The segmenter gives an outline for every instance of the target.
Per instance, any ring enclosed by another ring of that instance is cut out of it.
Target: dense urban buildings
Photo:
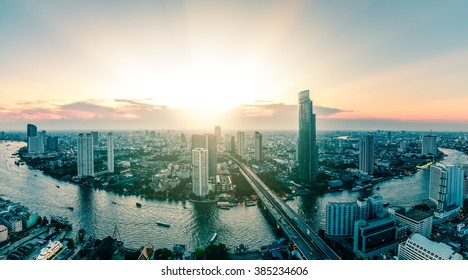
[[[254,155],[254,159],[258,162],[264,161],[263,160],[263,150],[262,135],[260,132],[256,131],[255,134],[255,144]]]
[[[422,154],[429,155],[437,155],[438,150],[437,143],[437,137],[433,135],[426,135],[422,137],[422,149],[421,147]]]
[[[359,169],[364,172],[370,174],[374,172],[374,152],[375,148],[374,137],[373,135],[365,135],[364,137],[360,138],[359,143]]]
[[[79,177],[94,176],[94,161],[93,138],[93,134],[89,133],[83,134],[85,133],[79,133],[77,141],[77,165],[78,173],[77,171]]]
[[[299,182],[306,185],[310,185],[316,182],[318,170],[318,147],[316,141],[316,116],[313,112],[312,102],[309,97],[309,91],[306,90],[299,93],[299,133],[297,149],[298,163],[298,172]]]
[[[194,194],[200,197],[203,197],[207,195],[209,191],[208,182],[209,177],[208,166],[208,155],[209,151],[205,148],[196,148],[192,150],[192,189]]]
[[[401,260],[462,260],[463,258],[460,254],[456,253],[451,247],[446,244],[434,242],[428,239],[424,236],[417,233],[410,236],[406,241],[401,243],[398,248],[398,259]]]
[[[430,174],[429,199],[434,202],[437,206],[434,216],[442,219],[457,215],[460,209],[463,205],[464,177],[464,171],[462,167],[451,165],[445,165],[438,163],[435,165],[431,165],[430,170]]]

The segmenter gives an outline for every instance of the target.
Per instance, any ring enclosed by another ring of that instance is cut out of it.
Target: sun
[[[262,72],[246,63],[238,63],[215,57],[205,57],[194,60],[185,65],[169,65],[163,67],[147,64],[141,64],[127,65],[121,73],[121,77],[131,98],[140,99],[151,99],[163,104],[174,108],[208,110],[216,112],[225,111],[243,104],[247,104],[266,98],[268,93],[266,77]]]

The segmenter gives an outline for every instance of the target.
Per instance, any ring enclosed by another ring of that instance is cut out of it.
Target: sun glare
[[[262,92],[266,92],[266,80],[261,72],[246,64],[229,63],[212,58],[200,59],[188,66],[183,65],[178,67],[168,66],[166,71],[160,71],[150,65],[134,65],[125,67],[125,71],[121,71],[121,76],[132,98],[143,99],[150,99],[162,105],[166,105],[175,108],[199,109],[217,112],[222,112],[242,104],[250,103],[262,98]]]

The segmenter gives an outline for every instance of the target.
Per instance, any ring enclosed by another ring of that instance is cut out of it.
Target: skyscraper
[[[230,134],[226,134],[225,137],[225,148],[227,152],[231,152],[234,151],[235,147],[235,145],[234,136]]]
[[[360,170],[367,173],[373,173],[374,171],[374,136],[372,135],[364,135],[366,136],[360,138],[359,143],[359,170]]]
[[[219,126],[215,126],[215,134],[217,141],[218,144],[222,142],[221,135],[221,127]]]
[[[114,137],[112,132],[111,131],[108,135],[107,144],[107,158],[108,158],[107,162],[108,168],[108,172],[114,173]]]
[[[238,131],[237,134],[237,140],[236,144],[237,154],[242,157],[244,156],[245,150],[245,135],[243,131]]]
[[[28,124],[27,127],[27,137],[33,137],[37,136],[37,128],[36,126],[32,124]]]
[[[255,144],[254,157],[256,161],[263,161],[264,156],[263,158],[262,141],[262,135],[260,132],[256,131],[255,134]]]
[[[77,162],[78,176],[82,177],[89,176],[94,176],[94,163],[93,140],[93,134],[89,133],[85,134],[81,133],[78,135],[77,146]]]
[[[421,148],[422,154],[428,154],[437,155],[438,150],[437,143],[437,137],[433,135],[424,135],[422,139],[422,150]]]
[[[99,147],[99,132],[95,131],[90,132],[92,133],[93,139],[93,146],[97,147],[98,145]]]
[[[207,195],[208,193],[208,149],[204,148],[196,148],[192,150],[192,192],[196,195],[202,197]]]
[[[444,165],[439,163],[435,165],[431,165],[430,170],[430,180],[429,199],[436,203],[437,207],[434,213],[435,218],[447,218],[458,214],[459,210],[463,205],[464,172],[462,167],[451,165]]]
[[[205,148],[208,150],[209,176],[213,177],[217,175],[217,138],[215,135],[211,134],[192,134],[192,149],[201,148]]]
[[[312,102],[309,97],[309,91],[306,90],[299,93],[299,132],[297,152],[298,165],[298,173],[299,181],[304,184],[310,186],[315,183],[318,171],[318,147],[316,141],[316,116],[313,112]]]

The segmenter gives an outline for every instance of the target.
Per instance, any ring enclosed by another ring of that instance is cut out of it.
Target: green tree
[[[48,224],[49,222],[46,216],[44,216],[41,221],[41,225],[44,226]]]
[[[205,250],[203,248],[199,247],[197,248],[196,248],[194,253],[197,260],[201,260],[205,258]]]
[[[75,247],[75,243],[73,239],[70,239],[67,244],[67,248],[70,249],[76,248]]]
[[[79,243],[81,243],[85,240],[84,239],[86,232],[82,227],[78,232],[77,236],[78,238]]]
[[[167,260],[171,259],[173,254],[172,251],[167,248],[163,248],[161,249],[157,249],[154,254],[154,259],[157,260]]]
[[[209,260],[224,260],[228,259],[229,253],[228,255],[228,250],[225,244],[221,244],[217,245],[212,244],[208,246],[207,246],[205,250],[206,259]]]

